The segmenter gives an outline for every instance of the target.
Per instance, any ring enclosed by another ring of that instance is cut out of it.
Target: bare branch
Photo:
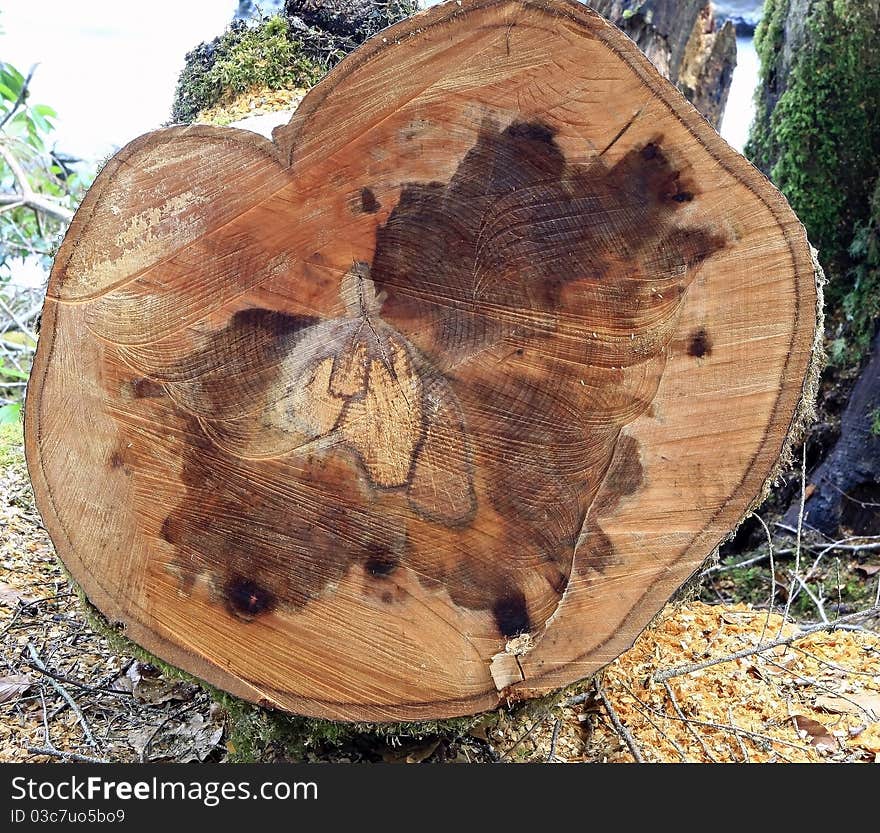
[[[684,714],[680,707],[673,691],[668,682],[664,680],[663,684],[675,712],[686,728],[699,744],[709,760],[713,763],[719,763],[718,759],[714,757],[705,741],[702,737],[693,727]]]
[[[1,295],[0,297],[0,307],[15,323],[21,332],[29,339],[36,343],[37,339],[36,334],[31,331],[26,322],[19,318],[19,316],[11,309]]]
[[[800,562],[806,494],[806,439],[802,448],[800,501],[796,535],[796,542],[794,576],[788,592],[780,630],[788,619],[793,595],[797,585],[795,580],[798,576],[800,571]]]
[[[0,143],[0,154],[6,162],[19,186],[20,194],[0,195],[0,206],[19,203],[38,212],[55,218],[63,222],[71,222],[74,213],[50,198],[39,194],[33,191],[23,169],[14,155],[5,144]]]
[[[84,755],[77,753],[60,750],[53,747],[43,747],[27,746],[26,751],[35,755],[41,755],[60,758],[65,761],[70,761],[82,763],[98,763],[103,764],[110,762],[105,759]]]
[[[66,690],[50,673],[40,658],[33,644],[29,642],[27,646],[35,668],[44,673],[52,686],[56,691],[67,703],[76,716],[82,728],[86,739],[89,744],[94,747],[98,745],[81,710],[71,696]]]
[[[605,693],[603,688],[597,682],[596,687],[596,697],[602,704],[607,714],[612,725],[619,736],[626,744],[630,752],[637,763],[643,763],[645,762],[640,750],[629,730],[622,724],[613,706]]]
[[[780,638],[721,657],[697,663],[674,667],[651,675],[651,679],[656,682],[661,682],[720,664],[759,654],[776,647],[791,645],[798,640],[813,633],[842,629],[849,623],[855,622],[860,619],[870,618],[880,614],[880,606],[874,604],[871,608],[842,617],[832,622],[816,624],[802,629],[792,636]]]

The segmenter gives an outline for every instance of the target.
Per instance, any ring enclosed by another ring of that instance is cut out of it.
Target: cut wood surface
[[[26,450],[38,505],[63,561],[95,605],[136,643],[241,698],[308,715],[354,720],[424,719],[472,713],[511,699],[535,696],[589,675],[618,655],[742,517],[762,491],[803,410],[816,326],[817,286],[809,248],[797,217],[762,175],[729,147],[621,32],[581,4],[561,0],[464,0],[433,8],[383,32],[347,58],[314,89],[272,142],[234,128],[176,127],[141,136],[108,162],[77,213],[52,272],[26,414]]]

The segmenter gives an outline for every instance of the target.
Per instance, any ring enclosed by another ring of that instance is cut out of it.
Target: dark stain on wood
[[[296,610],[322,595],[328,585],[340,581],[353,564],[390,566],[391,553],[403,550],[404,528],[389,520],[378,526],[364,504],[361,486],[353,476],[349,460],[315,454],[312,462],[291,456],[267,460],[245,460],[234,456],[212,444],[191,419],[182,459],[186,498],[167,516],[162,527],[162,537],[174,546],[177,554],[174,564],[186,592],[192,590],[198,577],[207,574],[214,586],[222,587],[228,608],[245,613],[244,592],[233,591],[242,576],[271,595],[273,607]]]
[[[665,350],[681,300],[700,263],[726,244],[718,235],[677,219],[683,203],[699,199],[697,185],[674,166],[659,139],[625,154],[614,166],[568,164],[549,125],[520,121],[501,130],[488,120],[449,182],[408,183],[385,224],[378,228],[372,264],[356,263],[339,284],[348,317],[326,320],[252,308],[237,312],[195,351],[158,375],[188,425],[181,460],[186,496],[164,521],[162,535],[179,553],[175,563],[185,590],[203,573],[224,590],[228,607],[243,617],[260,615],[262,594],[229,589],[244,576],[269,595],[273,607],[297,609],[326,593],[356,565],[386,587],[396,570],[410,569],[427,588],[441,584],[456,605],[489,613],[505,638],[540,627],[555,609],[570,577],[574,553],[589,513],[598,514],[638,488],[642,471],[632,439],[618,440],[621,428],[647,410],[665,364]],[[241,417],[283,440],[300,430],[303,445],[335,432],[335,442],[300,453],[295,441],[262,458],[236,453]],[[592,521],[581,569],[605,570],[615,559],[606,535]],[[411,462],[383,472],[380,458],[393,449]],[[378,437],[379,447],[345,433],[349,424]],[[496,347],[515,361],[471,362]],[[359,194],[363,211],[379,205],[369,188]],[[632,381],[623,372],[632,364],[646,369]],[[601,330],[603,336],[584,340],[583,328]],[[401,424],[376,425],[391,416]],[[591,507],[601,485],[600,505]]]
[[[716,233],[676,219],[685,199],[698,200],[699,188],[672,164],[659,138],[640,149],[631,150],[611,168],[601,160],[585,165],[568,164],[549,126],[539,123],[515,123],[502,130],[487,120],[474,147],[467,153],[449,183],[412,183],[405,186],[386,223],[379,228],[371,274],[378,291],[387,293],[382,316],[407,330],[431,324],[433,341],[451,360],[516,333],[521,339],[554,334],[565,321],[574,322],[582,309],[587,320],[596,319],[596,310],[613,310],[614,323],[640,330],[670,313],[696,266],[726,244]]]
[[[636,494],[643,482],[644,470],[641,462],[638,443],[633,437],[622,435],[617,442],[615,451],[599,492],[590,509],[590,514],[577,553],[578,572],[582,575],[588,575],[592,572],[603,573],[611,566],[619,562],[610,540],[601,527],[601,517],[611,515],[619,506],[623,498]]]
[[[249,621],[262,614],[271,612],[275,605],[275,600],[273,594],[256,582],[248,578],[236,576],[229,579],[224,589],[224,593],[228,608],[235,616]]]
[[[492,610],[495,622],[500,634],[509,639],[530,631],[531,626],[525,597],[521,591],[515,590],[495,600]]]
[[[360,207],[363,212],[371,214],[376,213],[381,207],[381,205],[377,199],[372,189],[368,187],[362,187],[360,194]]]
[[[692,333],[689,338],[688,345],[688,355],[697,358],[701,358],[711,354],[712,350],[712,342],[707,332],[704,328],[700,328]]]
[[[131,380],[131,386],[132,396],[137,399],[154,398],[159,398],[165,395],[165,390],[162,384],[154,380],[147,377],[141,377]]]
[[[398,568],[400,562],[398,557],[380,547],[375,547],[370,555],[367,559],[364,566],[368,574],[375,578],[383,578],[388,576]]]

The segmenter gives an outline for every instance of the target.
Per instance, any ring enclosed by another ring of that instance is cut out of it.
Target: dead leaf
[[[196,761],[200,762],[204,761],[220,742],[223,734],[223,726],[214,722],[210,717],[206,720],[202,713],[194,713],[171,733],[181,739],[181,746],[175,757],[176,761],[183,763]]]
[[[0,678],[0,704],[13,701],[22,695],[33,683],[32,679],[26,675],[11,675]]]
[[[147,745],[156,733],[156,727],[152,726],[148,726],[128,731],[127,737],[129,744],[135,752],[139,758],[142,756]]]
[[[852,743],[859,748],[864,750],[870,754],[880,754],[880,722],[874,722],[869,725],[853,739]]]
[[[849,694],[846,698],[834,696],[821,696],[816,698],[815,703],[816,708],[835,714],[866,714],[873,720],[880,720],[880,694],[873,693]]]
[[[874,564],[866,564],[862,565],[857,565],[855,569],[863,574],[867,577],[871,577],[879,573],[880,573],[880,565]]]
[[[809,717],[802,715],[794,715],[792,718],[799,734],[810,739],[810,742],[817,750],[829,752],[838,750],[839,746],[836,740],[821,723]]]
[[[26,604],[34,600],[34,599],[13,588],[6,583],[0,582],[0,604],[12,608],[17,607],[19,603]]]
[[[398,748],[390,748],[383,752],[383,760],[387,763],[405,763],[409,764],[420,763],[424,761],[432,755],[439,745],[440,741],[439,738],[426,743],[414,745],[408,745]]]
[[[193,687],[180,681],[171,681],[162,676],[161,672],[152,665],[135,661],[128,669],[125,676],[119,679],[115,685],[117,690],[130,692],[136,701],[146,704],[159,705],[175,700],[187,700],[191,698],[193,691]]]

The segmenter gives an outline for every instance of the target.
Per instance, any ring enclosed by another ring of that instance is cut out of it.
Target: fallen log
[[[368,41],[315,87],[271,143],[245,131],[202,126],[162,129],[133,141],[106,165],[78,211],[52,271],[26,411],[26,452],[38,506],[63,561],[97,608],[148,651],[238,696],[296,713],[349,720],[408,720],[463,715],[550,691],[593,673],[622,652],[755,503],[810,407],[818,286],[803,227],[770,183],[722,140],[623,34],[587,7],[565,0],[462,0],[423,12]]]

